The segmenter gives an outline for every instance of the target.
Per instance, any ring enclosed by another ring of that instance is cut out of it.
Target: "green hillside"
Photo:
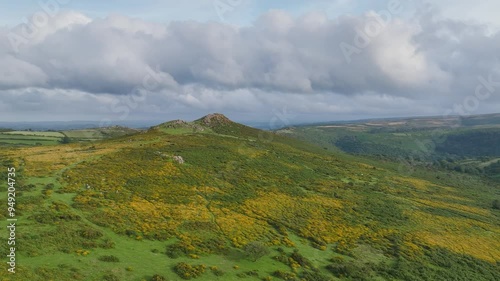
[[[134,134],[95,141],[32,147],[1,147],[2,181],[6,183],[7,167],[16,167],[17,201],[17,264],[15,276],[4,270],[0,273],[0,280],[301,280],[498,280],[500,276],[500,211],[492,202],[500,197],[499,187],[477,175],[445,170],[433,171],[416,166],[411,176],[402,174],[398,162],[357,157],[270,132],[262,131],[233,122],[220,114],[212,114],[191,122],[174,120]],[[8,202],[4,183],[1,187],[3,202]],[[2,226],[5,230],[7,213],[1,212]],[[3,253],[8,253],[8,243],[1,243]],[[2,232],[2,241],[7,241],[8,232]]]
[[[496,162],[500,156],[500,113],[465,117],[433,117],[369,120],[364,120],[356,122],[328,123],[294,127],[277,130],[278,134],[287,136],[313,143],[331,151],[340,151],[355,155],[384,160],[403,162],[413,166],[432,167],[436,169],[450,170],[486,176],[497,181],[497,176],[491,173],[493,167],[488,167]]]

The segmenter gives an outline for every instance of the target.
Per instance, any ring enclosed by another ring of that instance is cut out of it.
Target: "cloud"
[[[273,10],[259,17],[252,25],[239,27],[213,22],[178,21],[167,24],[154,23],[119,15],[93,19],[76,12],[62,12],[51,18],[47,24],[25,37],[25,24],[9,29],[0,29],[0,65],[4,66],[0,73],[0,94],[24,93],[26,99],[34,99],[37,94],[50,101],[50,91],[68,99],[73,95],[89,95],[85,102],[109,106],[107,99],[129,95],[135,91],[149,91],[148,101],[144,101],[144,108],[161,111],[163,107],[158,103],[170,103],[173,107],[206,110],[237,109],[243,111],[267,110],[279,103],[301,112],[353,114],[358,110],[364,114],[380,114],[385,109],[396,114],[409,111],[403,109],[410,106],[423,112],[438,113],[474,93],[479,76],[486,77],[499,69],[500,33],[492,33],[483,24],[448,19],[431,10],[422,11],[412,20],[393,17],[390,21],[379,23],[379,32],[374,36],[366,35],[381,16],[372,10],[357,16],[341,16],[332,20],[321,12],[313,12],[294,17],[285,11]],[[341,43],[356,48],[347,60],[341,47]],[[21,36],[17,53],[10,43],[13,36]]]
[[[45,86],[48,80],[48,77],[44,71],[39,67],[27,61],[19,59],[11,55],[6,54],[0,57],[2,68],[0,71],[0,89],[8,89],[21,87],[40,86]]]

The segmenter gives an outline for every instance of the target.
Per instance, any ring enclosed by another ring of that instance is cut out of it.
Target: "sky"
[[[46,121],[87,120],[100,121],[103,125],[136,120],[165,121],[175,119],[192,120],[213,112],[223,113],[235,121],[269,123],[269,127],[308,122],[415,116],[443,116],[500,112],[500,18],[494,13],[500,10],[500,2],[493,0],[439,0],[435,1],[413,0],[317,0],[301,1],[211,0],[159,1],[40,0],[36,1],[0,1],[0,121]]]

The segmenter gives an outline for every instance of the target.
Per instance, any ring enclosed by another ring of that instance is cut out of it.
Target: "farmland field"
[[[0,145],[7,146],[17,145],[20,146],[46,145],[53,145],[58,144],[63,136],[61,133],[55,132],[36,132],[26,131],[28,132],[20,131],[9,132],[0,132]]]
[[[138,130],[116,126],[114,127],[108,127],[91,129],[59,131],[11,131],[7,130],[0,133],[0,146],[28,146],[51,145],[55,145],[60,143],[77,142],[84,142],[95,141],[110,138],[124,136],[138,132]]]
[[[14,135],[34,136],[52,137],[56,137],[59,138],[64,137],[64,134],[60,133],[62,132],[46,131],[10,131],[8,132],[4,132],[1,134]]]

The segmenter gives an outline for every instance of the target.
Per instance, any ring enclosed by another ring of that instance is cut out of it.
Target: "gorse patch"
[[[278,278],[286,280],[330,280],[335,277],[347,280],[367,280],[379,278],[394,280],[438,280],[450,276],[457,280],[495,280],[500,251],[497,245],[500,238],[500,222],[498,210],[491,207],[495,190],[476,176],[461,177],[458,173],[433,171],[417,168],[414,176],[401,175],[394,163],[359,158],[329,151],[300,141],[277,135],[264,139],[258,136],[267,133],[235,123],[220,115],[213,115],[191,122],[168,122],[134,135],[87,144],[73,143],[62,146],[25,148],[14,151],[0,150],[3,166],[14,165],[19,168],[20,211],[29,234],[20,230],[19,255],[26,260],[18,276],[27,280],[53,279],[68,280],[93,280],[97,277],[90,270],[91,266],[103,278],[120,280],[163,279],[235,280],[239,278],[266,280]],[[45,257],[70,266],[61,266],[57,272],[40,262]],[[184,164],[173,160],[174,155],[183,157]]]

